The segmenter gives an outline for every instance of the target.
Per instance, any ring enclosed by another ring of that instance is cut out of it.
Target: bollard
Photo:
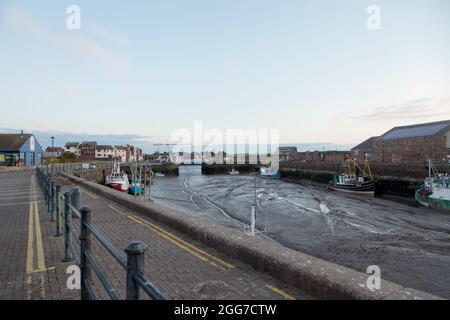
[[[56,232],[55,237],[59,237],[62,236],[61,223],[61,207],[60,200],[61,194],[60,196],[61,191],[61,187],[62,186],[58,185],[55,187],[56,199]]]
[[[73,188],[70,190],[71,194],[71,204],[78,210],[80,210],[80,190],[77,188]],[[73,214],[72,213],[72,218],[77,216]]]
[[[124,250],[127,255],[127,262],[126,285],[126,300],[139,300],[141,288],[134,278],[136,274],[144,274],[144,256],[146,248],[143,242],[137,241],[133,241],[126,246]]]
[[[87,260],[85,253],[90,251],[91,244],[90,243],[90,238],[91,232],[85,225],[90,223],[91,212],[91,208],[87,206],[80,208],[81,218],[81,223],[80,238],[80,260],[81,282],[81,300],[89,300],[90,296],[86,284],[87,282],[91,282],[91,269]]]
[[[71,202],[71,195],[68,191],[64,195],[65,200],[64,215],[64,257],[63,262],[67,262],[75,260],[74,259],[73,254],[71,250],[71,217],[69,205]]]
[[[50,206],[51,220],[53,223],[55,216],[55,188],[54,190],[55,184],[53,180],[50,183]]]

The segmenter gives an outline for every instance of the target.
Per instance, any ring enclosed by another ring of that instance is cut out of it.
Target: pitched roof
[[[285,146],[283,147],[279,147],[279,151],[282,152],[297,152],[297,147],[293,146]]]
[[[3,151],[18,151],[31,136],[34,136],[31,134],[0,134],[0,150]]]
[[[373,145],[373,142],[375,138],[379,138],[374,136],[375,137],[371,137],[359,144],[350,150],[355,150],[368,149],[372,149]]]
[[[66,148],[77,147],[78,147],[79,143],[80,142],[67,142],[65,145]]]
[[[59,147],[47,147],[45,151],[48,152],[64,152],[64,149]]]
[[[99,150],[113,150],[114,148],[110,145],[97,145],[96,149]]]
[[[450,130],[450,120],[443,121],[405,126],[396,127],[390,130],[381,136],[380,139],[383,140],[397,139],[419,137],[427,137],[442,134]]]
[[[97,146],[97,142],[93,141],[85,141],[87,142],[83,142],[80,144],[80,148],[82,146]]]

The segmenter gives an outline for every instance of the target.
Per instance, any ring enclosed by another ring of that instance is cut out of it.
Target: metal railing
[[[41,170],[42,168],[46,174],[56,174],[60,172],[70,173],[72,174],[77,171],[87,170],[97,168],[104,169],[108,169],[112,168],[112,161],[98,161],[96,162],[91,162],[57,163],[51,163],[41,166]]]
[[[46,173],[45,169],[38,167],[36,173],[39,185],[43,191],[45,200],[51,220],[55,222],[56,230],[55,236],[64,236],[64,262],[74,261],[80,267],[81,281],[81,300],[96,300],[97,296],[93,290],[92,271],[96,274],[100,282],[110,298],[114,300],[121,299],[119,294],[100,267],[91,250],[91,244],[94,237],[126,272],[126,300],[140,300],[142,290],[154,300],[165,300],[164,295],[144,276],[144,266],[146,246],[142,241],[131,241],[124,249],[126,257],[119,252],[94,226],[91,222],[91,207],[80,205],[80,192],[78,188],[73,188],[61,195],[61,186],[55,184],[54,177],[51,173]],[[77,231],[72,222],[73,217],[80,219],[80,230]],[[73,244],[73,239],[79,246],[79,256]]]

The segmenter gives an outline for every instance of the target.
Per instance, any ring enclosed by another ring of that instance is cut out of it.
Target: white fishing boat
[[[227,174],[232,175],[238,175],[241,173],[237,170],[235,170],[234,168]]]
[[[113,168],[111,174],[105,177],[105,182],[106,186],[110,187],[116,190],[123,192],[127,192],[129,188],[129,180],[127,175],[125,172],[121,171],[120,164],[119,160],[114,159]]]
[[[448,210],[450,210],[450,176],[446,173],[440,173],[436,168],[430,160],[429,165],[429,176],[425,180],[423,185],[416,191],[415,198],[418,203],[422,205],[427,207]]]

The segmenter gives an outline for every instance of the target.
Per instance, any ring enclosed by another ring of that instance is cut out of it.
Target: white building
[[[65,144],[64,148],[64,152],[68,152],[76,155],[79,156],[79,147],[80,143],[78,142],[69,142]]]
[[[121,145],[118,145],[114,146],[115,151],[114,153],[114,157],[119,158],[120,158],[120,161],[125,162],[129,161],[128,160],[128,148],[125,146]]]
[[[113,146],[109,145],[99,145],[96,147],[95,154],[95,158],[98,159],[106,159],[113,158],[115,155],[115,150]]]

